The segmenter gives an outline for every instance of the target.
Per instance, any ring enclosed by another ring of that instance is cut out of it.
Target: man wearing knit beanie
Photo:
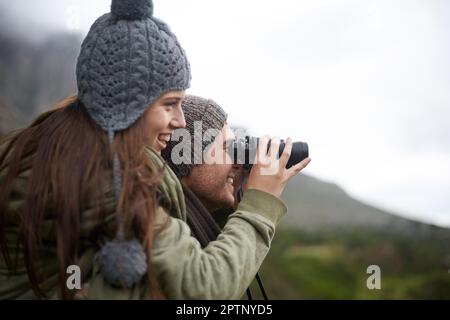
[[[186,123],[186,128],[180,130],[186,130],[190,134],[183,137],[190,139],[190,155],[188,163],[174,163],[174,157],[178,156],[175,148],[177,144],[186,142],[171,141],[167,147],[161,152],[168,164],[181,180],[186,198],[188,221],[194,234],[199,240],[202,245],[206,246],[209,241],[215,240],[220,230],[210,213],[219,209],[232,207],[235,202],[235,195],[234,180],[240,173],[241,166],[231,164],[231,157],[228,162],[206,163],[206,158],[211,150],[219,151],[227,156],[228,143],[235,137],[227,122],[227,115],[221,107],[213,100],[191,95],[187,95],[182,105]],[[208,131],[215,131],[219,134],[211,139],[204,139]],[[194,144],[201,142],[201,148],[196,148]]]
[[[171,141],[163,153],[169,164],[179,178],[188,176],[194,166],[203,163],[204,153],[211,143],[211,139],[204,139],[207,132],[216,131],[216,133],[220,132],[226,126],[227,115],[221,107],[217,103],[210,99],[206,99],[192,95],[187,95],[182,104],[186,124],[186,128],[182,130],[177,130],[173,136]],[[174,141],[178,133],[186,133],[183,137],[181,143],[187,146],[188,155],[183,155],[183,161],[173,161],[172,156],[178,156],[177,149],[178,141]]]

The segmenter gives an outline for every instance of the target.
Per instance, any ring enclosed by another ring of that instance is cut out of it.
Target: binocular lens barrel
[[[256,158],[256,153],[259,142],[259,138],[246,136],[244,140],[234,140],[230,147],[229,151],[235,165],[236,164],[242,164],[245,170],[250,170]],[[305,159],[309,156],[309,148],[307,143],[298,141],[299,142],[293,142],[291,154],[286,166],[286,168],[289,168]],[[285,147],[285,143],[282,139],[279,146],[278,157],[282,155]],[[269,150],[271,141],[269,141],[267,151]]]
[[[292,149],[291,154],[286,166],[287,169],[307,158],[309,154],[308,144],[304,142],[294,142],[292,146]],[[279,149],[279,156],[278,154],[279,158],[283,152],[285,147],[285,143],[281,141]]]

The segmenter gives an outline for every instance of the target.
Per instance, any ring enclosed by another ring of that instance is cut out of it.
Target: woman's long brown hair
[[[143,117],[128,129],[117,133],[112,148],[108,142],[107,133],[92,121],[82,103],[74,96],[65,100],[56,108],[40,116],[28,127],[13,137],[0,155],[0,172],[7,171],[1,175],[0,186],[0,248],[8,267],[12,268],[12,262],[6,239],[6,214],[14,183],[21,170],[22,160],[31,156],[31,166],[21,219],[21,223],[17,250],[23,250],[26,268],[33,291],[39,297],[46,297],[46,292],[39,286],[43,279],[36,267],[39,257],[39,250],[42,239],[41,228],[43,217],[51,216],[56,221],[56,248],[59,264],[60,293],[62,298],[69,298],[70,294],[66,286],[66,267],[72,264],[76,264],[80,247],[81,213],[86,204],[94,204],[100,219],[105,217],[105,209],[102,203],[107,185],[112,186],[112,151],[118,154],[122,167],[122,188],[115,214],[125,212],[127,230],[144,242],[148,260],[148,278],[151,298],[162,298],[157,283],[151,271],[150,250],[152,245],[156,207],[156,186],[162,175],[161,171],[155,172],[151,165],[149,158],[145,155],[146,133]]]

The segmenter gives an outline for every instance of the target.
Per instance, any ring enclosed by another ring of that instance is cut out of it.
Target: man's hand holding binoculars
[[[291,155],[292,147],[293,143],[291,138],[287,139],[285,147],[280,157],[278,159],[278,152],[281,140],[276,137],[270,139],[269,136],[264,136],[259,141],[256,160],[243,186],[244,192],[249,189],[257,189],[274,195],[278,197],[281,195],[288,181],[299,173],[309,164],[311,160],[309,157],[287,169],[286,166]],[[269,140],[271,141],[268,153],[267,151]],[[243,179],[245,179],[245,172],[243,172]]]

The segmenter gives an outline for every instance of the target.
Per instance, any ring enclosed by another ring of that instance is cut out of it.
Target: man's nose
[[[183,111],[180,104],[179,108],[178,106],[171,121],[171,125],[175,128],[184,128],[186,127],[186,123]]]

